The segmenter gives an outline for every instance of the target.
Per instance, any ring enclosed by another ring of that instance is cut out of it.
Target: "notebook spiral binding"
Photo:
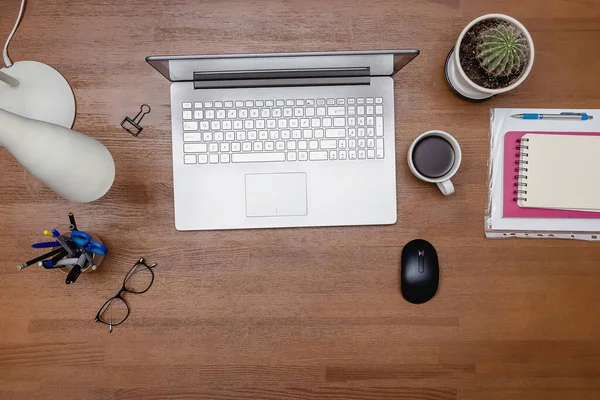
[[[517,144],[516,147],[518,160],[515,161],[516,166],[514,170],[516,174],[514,177],[515,182],[514,185],[515,189],[513,192],[514,196],[513,201],[527,201],[527,184],[526,180],[528,179],[527,175],[528,167],[527,169],[528,161],[527,159],[528,155],[527,151],[529,147],[527,146],[528,138],[522,138],[516,140]]]

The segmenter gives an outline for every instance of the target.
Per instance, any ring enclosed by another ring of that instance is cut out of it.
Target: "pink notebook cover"
[[[517,140],[526,134],[550,134],[571,135],[594,136],[600,136],[599,132],[528,132],[512,131],[506,133],[504,139],[504,167],[503,190],[503,217],[514,218],[600,218],[600,212],[596,212],[565,210],[534,208],[527,208],[519,207],[515,199],[516,195],[513,193],[516,188],[513,184],[516,182],[515,175],[517,175],[515,168],[519,166],[515,162],[519,160],[519,151],[516,147],[518,144]]]

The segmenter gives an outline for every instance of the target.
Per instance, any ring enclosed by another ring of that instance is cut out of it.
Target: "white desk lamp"
[[[3,53],[5,68],[0,69],[0,146],[4,147],[31,173],[64,198],[77,202],[90,202],[103,196],[110,188],[114,180],[115,170],[114,162],[110,153],[99,141],[70,129],[73,124],[75,116],[75,100],[70,85],[60,73],[48,65],[33,61],[21,61],[13,64],[8,55],[8,46],[19,24],[24,10],[25,0],[22,0],[21,7],[17,21],[6,43]]]

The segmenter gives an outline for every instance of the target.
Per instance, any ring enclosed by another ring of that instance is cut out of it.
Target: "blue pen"
[[[560,114],[541,114],[533,113],[515,114],[510,116],[518,119],[531,120],[553,119],[558,120],[579,120],[584,121],[593,119],[593,116],[586,113],[561,112]]]
[[[36,243],[32,245],[32,248],[45,248],[58,247],[62,245],[57,241],[53,242],[44,242]]]

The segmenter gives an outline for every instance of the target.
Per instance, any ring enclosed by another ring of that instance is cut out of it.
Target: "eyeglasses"
[[[154,273],[152,269],[157,265],[156,263],[149,266],[145,262],[144,258],[140,258],[132,267],[127,274],[120,289],[114,296],[105,302],[98,312],[95,318],[95,322],[101,322],[109,326],[109,332],[112,332],[114,326],[120,325],[129,317],[130,311],[129,305],[122,296],[123,292],[135,294],[142,294],[149,290],[153,283],[154,277]]]

